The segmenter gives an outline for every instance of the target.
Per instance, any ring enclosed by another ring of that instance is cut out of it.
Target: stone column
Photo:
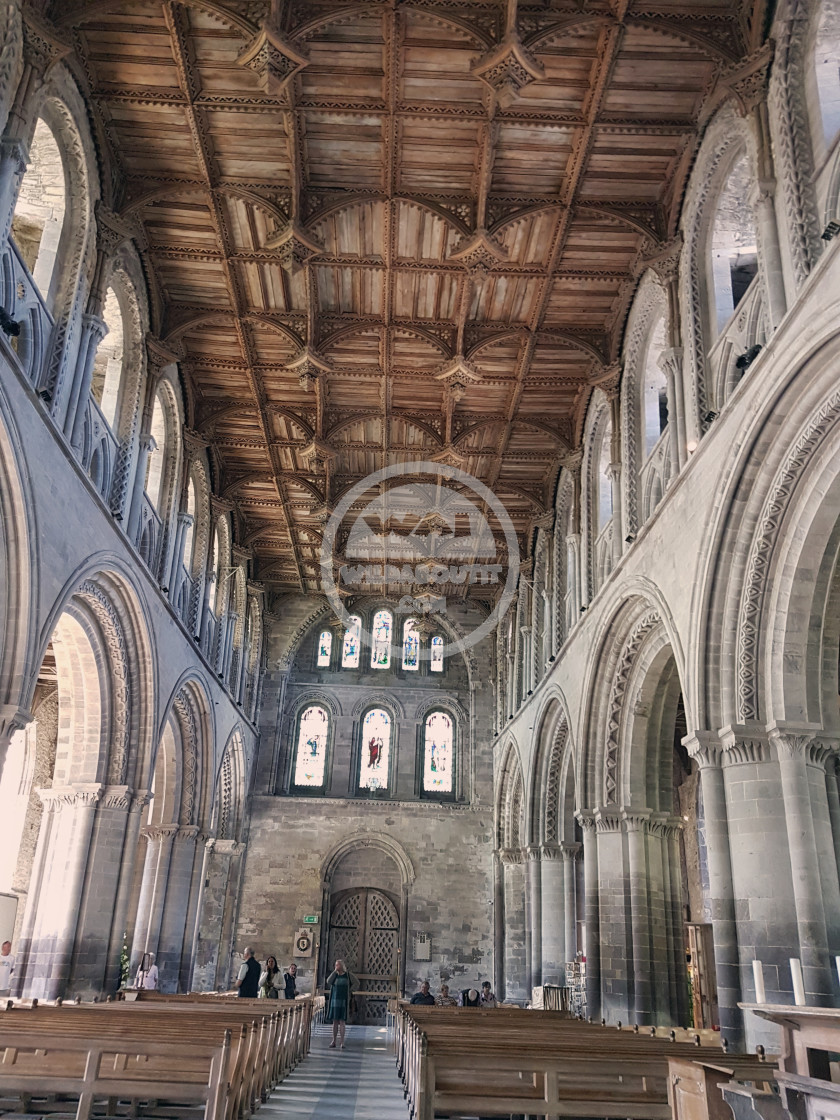
[[[136,793],[131,797],[131,791],[126,791],[126,796],[130,804],[126,826],[109,943],[105,979],[105,992],[114,992],[120,987],[123,941],[127,923],[128,911],[137,856],[139,837],[143,811],[151,799],[147,792]]]
[[[672,480],[676,477],[685,461],[687,440],[685,428],[684,401],[682,378],[682,349],[668,348],[661,352],[658,363],[666,378],[666,392],[668,411],[669,452]]]
[[[81,336],[76,358],[76,366],[70,387],[64,427],[65,432],[69,437],[73,451],[80,457],[83,451],[84,425],[97,349],[108,332],[107,325],[98,313],[84,313],[81,318]]]
[[[698,731],[682,740],[689,754],[698,765],[702,797],[709,881],[708,905],[711,917],[721,1031],[731,1044],[740,1046],[743,1042],[743,1024],[738,1002],[742,997],[739,966],[739,954],[728,819],[722,763],[723,751],[718,735],[707,731]]]
[[[38,914],[38,902],[43,884],[48,874],[50,850],[58,803],[56,799],[45,795],[48,791],[38,790],[43,807],[40,818],[40,825],[26,899],[26,906],[20,929],[16,954],[16,967],[11,986],[11,994],[17,998],[30,993],[30,958],[32,954],[34,933]]]
[[[505,918],[504,895],[504,868],[500,849],[495,849],[493,853],[493,880],[494,894],[493,917],[494,947],[494,990],[501,995],[505,990]]]
[[[673,998],[671,1014],[678,1025],[688,1026],[688,1002],[686,956],[686,945],[683,914],[680,838],[683,822],[679,819],[672,818],[661,823],[667,852],[669,876],[669,908],[668,915],[671,933],[671,958],[670,971],[673,978],[672,984]]]
[[[500,854],[504,870],[503,880],[505,903],[504,907],[505,925],[504,937],[505,955],[504,975],[506,999],[524,999],[531,994],[526,990],[527,978],[527,963],[526,938],[527,916],[525,893],[525,872],[523,864],[523,853],[518,849],[503,849]]]
[[[564,982],[565,942],[565,881],[563,851],[559,845],[551,843],[542,844],[540,868],[541,890],[541,983],[562,986]]]
[[[564,938],[565,945],[564,952],[564,962],[574,961],[579,948],[577,934],[577,888],[578,866],[581,855],[581,844],[562,844],[563,868],[564,916],[565,921]]]
[[[598,858],[598,920],[600,959],[599,964],[601,995],[601,1013],[603,1017],[628,1021],[628,1009],[630,962],[628,958],[629,941],[628,920],[624,900],[626,873],[620,815],[614,806],[595,811]]]
[[[830,1002],[834,990],[829,957],[826,918],[820,869],[822,853],[818,847],[808,768],[817,766],[822,772],[829,752],[808,730],[777,724],[770,731],[770,740],[778,755],[791,869],[800,955],[806,994],[809,1002],[824,1006]],[[827,797],[821,819],[828,817]]]
[[[186,934],[197,839],[199,831],[198,826],[180,826],[173,838],[167,878],[165,904],[161,918],[159,935],[157,943],[157,962],[160,974],[161,989],[168,992],[176,992],[179,988]]]
[[[520,626],[520,645],[522,684],[520,703],[524,702],[527,694],[532,691],[534,686],[532,669],[533,663],[532,629],[529,625]]]
[[[195,960],[195,947],[200,906],[203,896],[206,868],[207,848],[206,850],[207,837],[200,833],[196,836],[193,851],[193,860],[184,930],[184,939],[178,983],[178,991],[187,992],[191,990],[193,971]]]
[[[180,511],[177,516],[177,524],[176,537],[174,545],[172,563],[168,585],[170,589],[170,601],[177,606],[179,599],[183,577],[183,570],[185,566],[184,545],[187,529],[195,524],[193,515]],[[190,605],[188,602],[186,616],[182,621],[189,626]]]
[[[633,1023],[641,1025],[650,1023],[653,1003],[650,944],[649,897],[648,892],[649,876],[647,860],[647,830],[650,813],[625,811],[621,814],[627,836],[632,948],[633,958],[632,979],[633,1001],[632,1005]]]
[[[584,953],[586,960],[586,984],[587,1016],[594,1019],[601,1018],[600,938],[598,845],[594,813],[581,813],[578,816],[583,832],[584,899],[585,909],[585,934]]]
[[[830,822],[832,840],[835,857],[835,863],[830,872],[837,878],[840,878],[840,791],[837,778],[836,762],[830,762],[826,768],[825,783]],[[831,954],[834,955],[834,947]]]
[[[529,997],[533,988],[542,984],[542,912],[541,849],[538,845],[525,849],[526,871],[527,918],[526,937],[527,946],[525,987]]]
[[[178,829],[178,825],[154,826],[143,826],[140,833],[146,840],[146,850],[131,953],[130,974],[133,979],[145,953],[150,952],[157,954],[164,906],[166,898],[173,841]]]
[[[229,981],[230,963],[225,945],[225,921],[232,862],[242,847],[234,840],[211,839],[206,842],[206,857],[202,879],[205,884],[198,909],[197,926],[194,955],[195,959],[192,986],[195,990],[211,991],[223,989]]]
[[[47,999],[63,997],[67,992],[80,913],[80,904],[87,866],[96,807],[102,792],[100,784],[78,784],[39,791],[42,800],[55,802],[53,812],[43,814],[49,826],[49,848],[45,858],[44,873],[37,896],[31,892],[29,897],[36,915],[27,965],[26,987],[28,994]]]

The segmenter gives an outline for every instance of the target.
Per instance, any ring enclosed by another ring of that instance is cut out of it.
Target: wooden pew
[[[668,1093],[668,1057],[696,1060],[705,1051],[723,1056],[719,1048],[644,1036],[609,1027],[578,1022],[561,1013],[507,1009],[457,1009],[418,1007],[398,1007],[397,1062],[415,1120],[432,1120],[437,1112],[452,1115],[508,1116],[513,1113],[541,1117],[614,1118],[624,1120],[671,1120]],[[739,1070],[734,1076],[745,1077],[759,1072],[765,1080],[773,1069],[755,1056],[725,1055],[726,1067]]]
[[[157,1078],[154,1093],[142,1082],[132,1097],[121,1089],[119,1096],[136,1100],[157,1097],[167,1100],[169,1064],[178,1075],[183,1049],[191,1055],[195,1046],[212,1046],[230,1032],[222,1077],[224,1084],[224,1106],[218,1117],[232,1120],[252,1114],[267,1098],[271,1090],[308,1051],[313,1001],[305,998],[297,1001],[218,1000],[192,996],[168,996],[144,992],[146,998],[133,1002],[35,1007],[19,1005],[0,1017],[0,1027],[10,1029],[18,1039],[47,1038],[58,1048],[68,1036],[83,1041],[107,1042],[116,1055],[130,1038],[130,1054],[146,1055],[145,1042],[153,1039],[166,1047],[152,1064]],[[5,1080],[0,1066],[0,1089],[23,1091],[18,1083]],[[51,1069],[40,1070],[41,1086],[52,1085]],[[29,1073],[30,1088],[35,1073]]]

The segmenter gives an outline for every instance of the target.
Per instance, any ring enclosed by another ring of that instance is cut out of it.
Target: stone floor
[[[408,1120],[409,1115],[384,1027],[347,1027],[345,1050],[329,1049],[331,1027],[317,1026],[313,1030],[311,1053],[277,1089],[258,1113],[260,1120],[352,1120]]]

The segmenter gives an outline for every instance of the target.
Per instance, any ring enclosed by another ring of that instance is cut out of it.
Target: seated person
[[[494,1008],[498,1007],[498,1001],[491,989],[491,985],[489,981],[485,981],[482,985],[482,989],[480,997],[480,1005],[483,1007]]]
[[[471,988],[462,991],[461,998],[461,1007],[478,1007],[481,1005],[479,992],[475,989]]]
[[[430,992],[430,985],[428,981],[423,981],[419,992],[415,993],[410,1000],[410,1004],[415,1005],[429,1005],[433,1006],[435,1003],[435,999]]]
[[[458,999],[449,994],[449,988],[447,984],[441,985],[440,994],[435,1001],[435,1005],[441,1007],[458,1007]]]

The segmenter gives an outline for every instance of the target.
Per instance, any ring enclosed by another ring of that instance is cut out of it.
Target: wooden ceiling
[[[114,168],[115,209],[141,223],[144,254],[160,306],[160,335],[180,358],[191,396],[191,423],[210,442],[218,493],[234,503],[240,544],[254,549],[254,574],[281,589],[317,591],[323,516],[360,477],[387,465],[430,459],[454,463],[479,478],[501,498],[514,521],[524,553],[534,524],[550,510],[560,462],[576,444],[591,386],[608,374],[642,263],[671,239],[700,124],[719,79],[756,45],[748,14],[737,0],[554,0],[517,6],[514,0],[399,0],[255,2],[251,0],[55,0],[52,19],[72,35],[100,134]]]

